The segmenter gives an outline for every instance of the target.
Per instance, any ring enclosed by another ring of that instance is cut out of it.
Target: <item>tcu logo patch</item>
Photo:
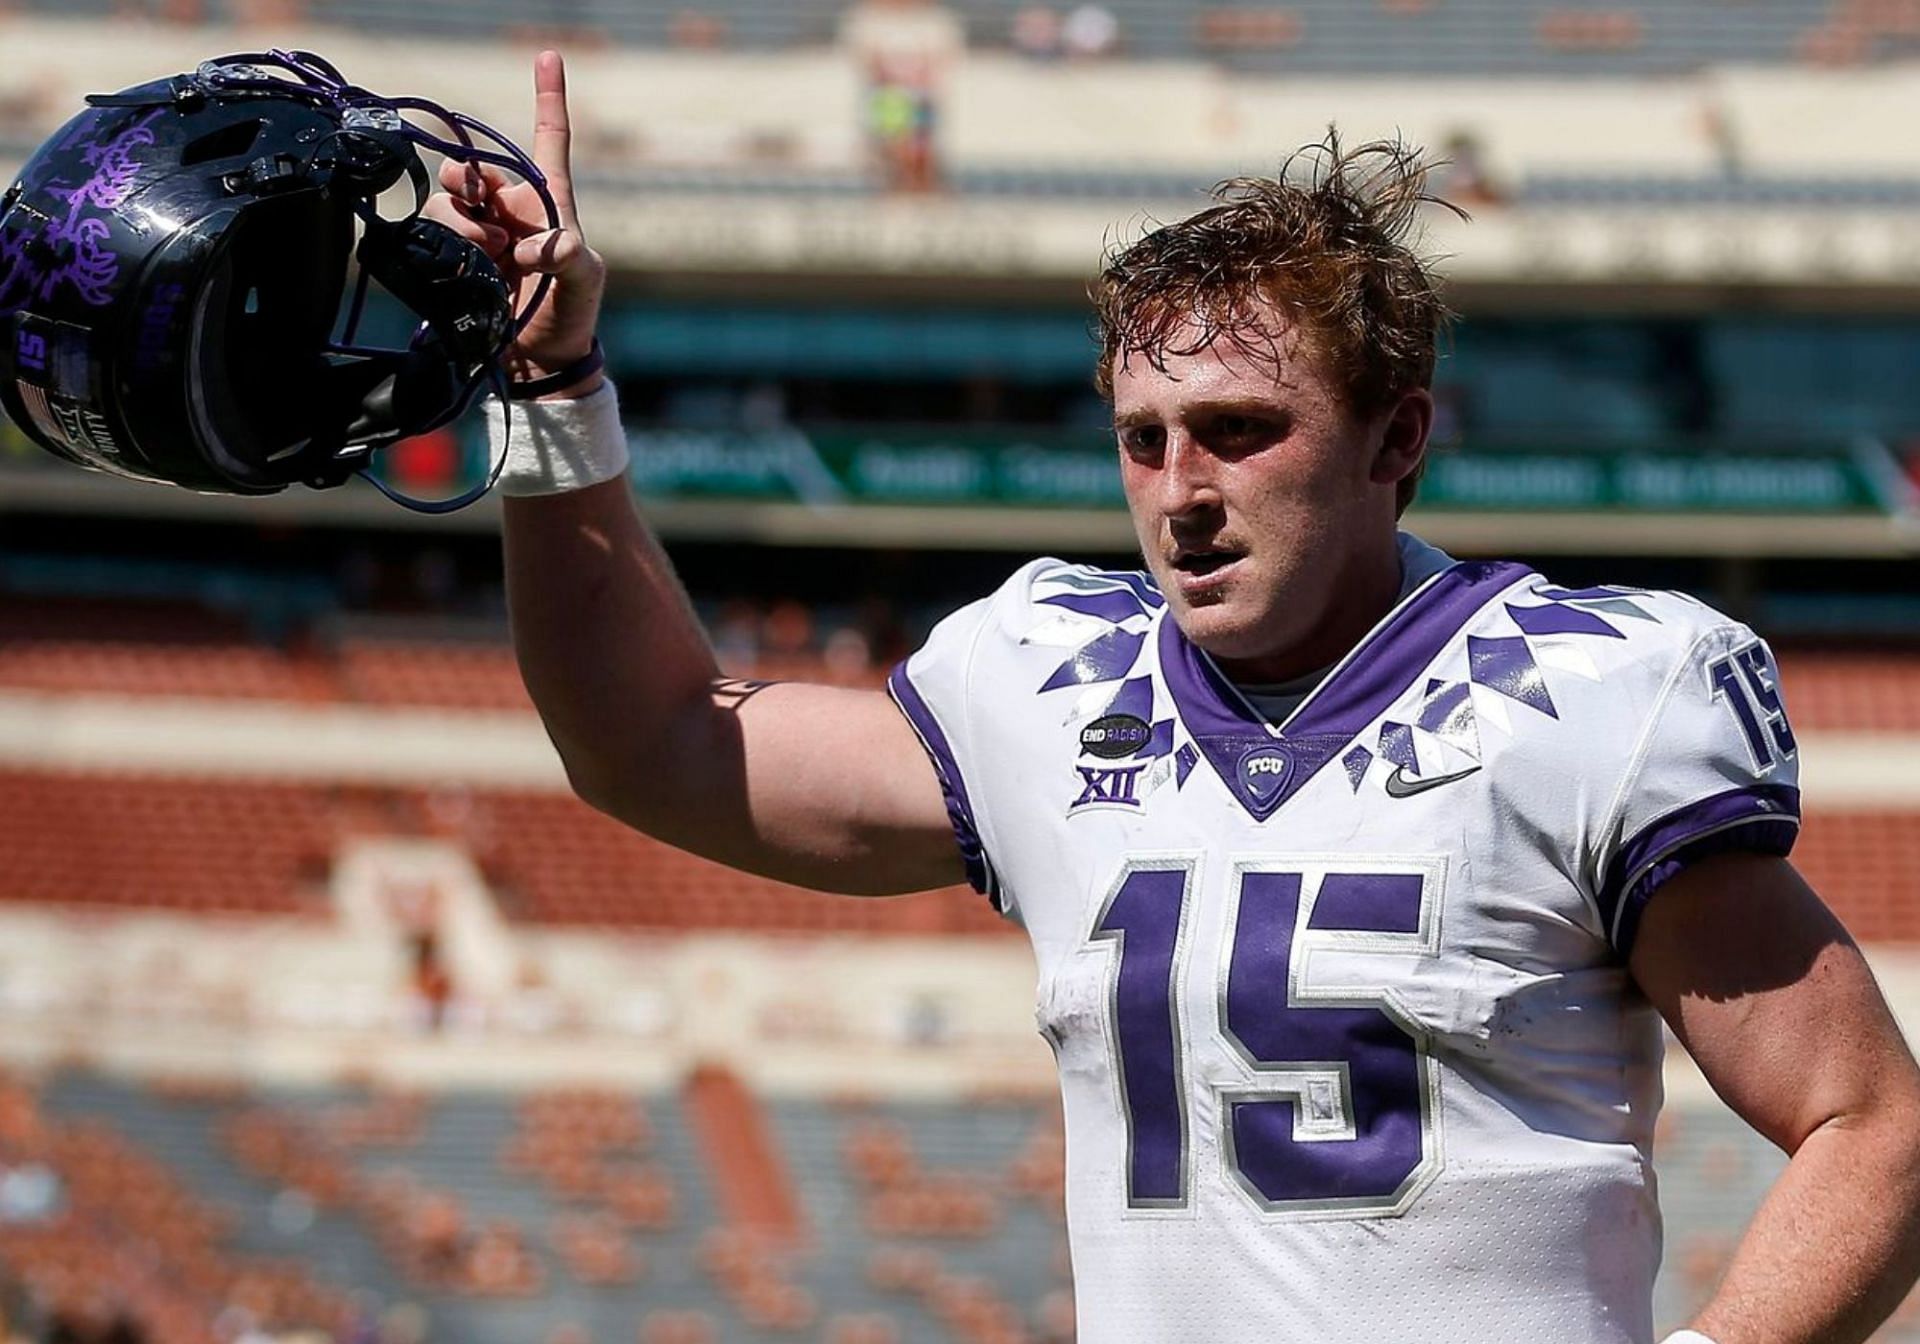
[[[1288,755],[1277,747],[1263,746],[1252,749],[1241,757],[1239,764],[1241,780],[1246,792],[1263,805],[1275,799],[1285,787],[1292,770],[1292,763]]]
[[[1114,768],[1075,767],[1082,782],[1081,792],[1069,808],[1070,813],[1087,807],[1100,806],[1137,808],[1141,805],[1136,793],[1138,776],[1146,769],[1145,764]]]

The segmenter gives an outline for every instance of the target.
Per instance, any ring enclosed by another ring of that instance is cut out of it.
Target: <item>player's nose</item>
[[[1218,460],[1183,430],[1175,429],[1169,432],[1158,480],[1161,512],[1171,519],[1190,518],[1220,509],[1222,501],[1217,474]]]

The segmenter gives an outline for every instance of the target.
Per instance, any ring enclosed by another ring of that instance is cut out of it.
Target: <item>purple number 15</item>
[[[1224,975],[1217,977],[1218,1030],[1246,1070],[1242,1077],[1215,1085],[1224,1168],[1255,1204],[1266,1210],[1336,1218],[1404,1210],[1439,1167],[1431,1072],[1423,1032],[1395,1005],[1389,979],[1414,969],[1403,958],[1431,955],[1437,874],[1416,862],[1403,872],[1332,871],[1312,862],[1243,863],[1233,866]],[[1191,1198],[1193,1137],[1190,1131],[1188,1044],[1181,989],[1196,866],[1191,860],[1145,860],[1127,864],[1095,924],[1093,938],[1119,944],[1109,985],[1109,1013],[1128,1137],[1126,1202],[1133,1208],[1181,1208]]]

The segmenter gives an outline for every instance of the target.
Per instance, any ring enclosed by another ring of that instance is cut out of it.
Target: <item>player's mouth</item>
[[[1242,558],[1245,553],[1229,547],[1182,547],[1174,552],[1171,563],[1173,567],[1183,573],[1198,576],[1210,575]]]
[[[1180,587],[1190,593],[1205,591],[1223,582],[1227,571],[1245,557],[1244,553],[1230,548],[1201,547],[1176,551],[1171,560],[1171,566],[1180,577]]]

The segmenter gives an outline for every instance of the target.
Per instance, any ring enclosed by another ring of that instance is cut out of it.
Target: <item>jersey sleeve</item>
[[[1008,606],[1022,603],[1031,583],[1031,565],[1017,572],[996,594],[957,610],[937,624],[922,646],[893,669],[888,681],[889,692],[916,732],[936,771],[969,884],[988,897],[996,910],[1012,919],[1020,917],[992,859],[988,765],[980,753],[976,719],[979,712],[978,666],[981,647],[1006,623]]]
[[[1662,885],[1703,857],[1733,850],[1783,856],[1791,852],[1800,824],[1797,747],[1780,694],[1777,669],[1767,645],[1746,626],[1724,622],[1702,633],[1671,672],[1641,732],[1607,823],[1599,832],[1597,904],[1610,941],[1623,959],[1629,955],[1645,908]]]

